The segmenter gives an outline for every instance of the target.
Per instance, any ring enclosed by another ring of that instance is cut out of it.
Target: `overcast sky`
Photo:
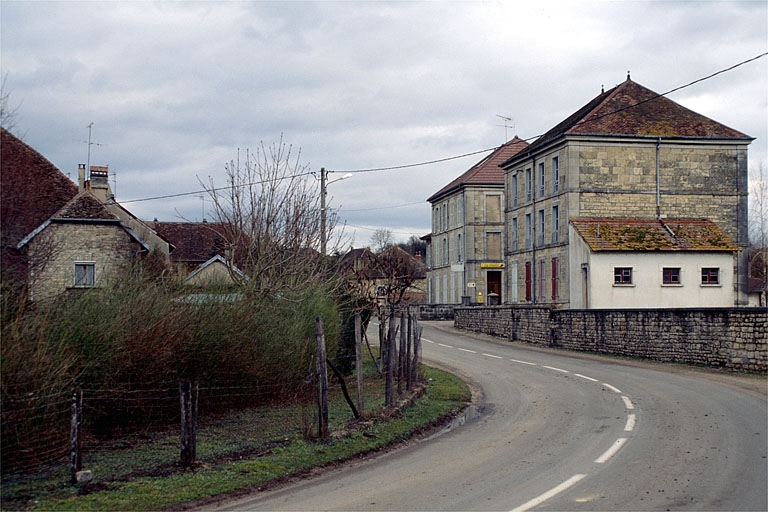
[[[206,207],[199,194],[142,202],[132,200],[201,190],[200,179],[224,185],[224,164],[237,156],[237,151],[283,140],[301,149],[301,162],[314,170],[346,171],[413,164],[494,148],[515,135],[529,140],[545,132],[601,92],[624,81],[629,70],[633,80],[660,94],[767,52],[768,48],[768,1],[731,2],[606,1],[524,2],[18,2],[0,1],[0,62],[12,106],[18,106],[16,134],[76,181],[78,164],[87,162],[88,124],[92,124],[91,165],[109,165],[117,200],[143,219],[200,221]],[[357,247],[367,244],[375,228],[387,228],[400,240],[431,231],[428,197],[483,157],[484,153],[432,165],[358,174],[329,186],[329,196]],[[768,58],[764,57],[669,95],[671,100],[756,138],[749,148],[750,168],[768,163]]]

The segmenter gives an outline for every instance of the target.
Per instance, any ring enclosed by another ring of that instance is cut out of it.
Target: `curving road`
[[[478,416],[464,426],[373,459],[328,472],[316,478],[226,504],[220,510],[644,510],[768,510],[767,378],[730,375],[669,365],[635,362],[535,348],[456,331],[447,323],[424,323],[424,359],[462,374],[476,388]]]

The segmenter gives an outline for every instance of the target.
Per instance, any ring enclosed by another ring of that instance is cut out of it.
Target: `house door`
[[[499,304],[501,301],[501,293],[502,271],[487,271],[486,275],[487,291],[487,295],[496,294],[496,304]]]

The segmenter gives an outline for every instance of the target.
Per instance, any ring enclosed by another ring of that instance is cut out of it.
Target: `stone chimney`
[[[110,199],[114,199],[111,189],[108,182],[109,172],[108,166],[90,166],[90,190],[93,195],[97,197],[100,201],[105,202]]]

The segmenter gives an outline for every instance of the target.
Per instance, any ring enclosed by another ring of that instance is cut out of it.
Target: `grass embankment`
[[[86,455],[84,467],[93,471],[94,481],[83,485],[69,485],[66,467],[54,473],[39,474],[32,478],[5,478],[2,487],[2,510],[22,509],[43,510],[152,510],[177,507],[186,502],[261,488],[291,476],[301,475],[310,469],[332,465],[372,453],[413,437],[460,410],[470,400],[470,391],[458,377],[424,366],[425,391],[410,405],[390,414],[383,412],[383,380],[371,377],[366,379],[366,413],[363,419],[355,421],[340,392],[336,390],[331,394],[330,417],[332,436],[329,442],[307,441],[308,433],[315,430],[316,407],[308,405],[251,409],[200,421],[197,450],[199,463],[193,470],[183,469],[179,464],[178,434],[157,435],[148,440],[125,440]]]

